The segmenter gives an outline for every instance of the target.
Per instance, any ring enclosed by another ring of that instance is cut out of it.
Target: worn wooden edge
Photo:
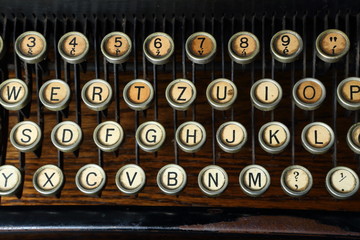
[[[45,234],[55,237],[59,232],[71,234],[90,234],[88,232],[110,234],[114,233],[126,235],[130,234],[140,235],[149,233],[157,235],[170,234],[178,235],[191,233],[199,233],[214,237],[214,234],[222,236],[263,236],[267,235],[276,236],[289,236],[319,238],[327,237],[336,238],[360,238],[360,216],[356,214],[343,212],[278,210],[259,209],[223,208],[149,207],[88,206],[36,206],[28,207],[1,207],[0,212],[0,233],[9,235],[28,234]]]

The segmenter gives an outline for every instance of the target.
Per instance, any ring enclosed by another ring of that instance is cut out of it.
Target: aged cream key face
[[[308,143],[314,147],[322,148],[323,147],[327,146],[330,142],[332,137],[328,129],[323,126],[319,125],[314,125],[309,128],[307,132],[307,139]]]
[[[89,81],[84,85],[82,89],[81,94],[82,99],[89,109],[96,111],[101,111],[106,109],[109,105],[112,99],[112,89],[109,83],[104,80],[100,79],[94,79],[90,81]]]
[[[332,129],[326,124],[321,122],[314,122],[305,126],[302,132],[301,136],[302,144],[306,150],[313,154],[320,154],[324,153],[330,149],[333,146],[335,137],[334,138],[334,133]]]
[[[100,149],[103,151],[108,152],[112,152],[117,150],[122,142],[124,138],[124,133],[122,128],[120,124],[116,122],[112,121],[105,121],[107,122],[103,122],[96,127],[93,134],[93,138],[95,143],[98,147]]]
[[[63,59],[69,63],[76,64],[85,61],[89,50],[89,43],[85,35],[79,32],[68,32],[61,37],[58,43],[58,50]]]
[[[106,175],[103,169],[99,166],[95,164],[88,164],[79,169],[79,170],[76,175],[76,184],[79,190],[84,193],[87,194],[96,194],[100,192],[105,185],[106,179]]]
[[[263,150],[272,154],[281,153],[279,152],[283,151],[288,144],[290,140],[290,133],[287,127],[283,124],[279,122],[269,122],[262,126],[260,130],[259,131],[258,138],[261,146]]]
[[[143,46],[143,50],[147,59],[154,64],[162,65],[168,62],[174,51],[174,44],[173,40],[168,34],[160,32],[156,32],[148,36],[145,40]]]
[[[234,153],[239,151],[245,143],[247,139],[247,135],[245,127],[241,124],[237,122],[233,121],[229,121],[231,122],[226,122],[221,125],[218,129],[216,135],[217,142],[221,149],[226,152],[230,153]]]
[[[81,36],[79,35],[73,34],[65,38],[65,39],[63,43],[63,49],[65,53],[69,56],[78,56],[85,52],[87,47],[88,47],[87,44],[86,40]]]
[[[26,106],[30,99],[28,91],[28,88],[25,82],[19,79],[9,79],[7,80],[6,80],[0,84],[0,102],[1,106],[8,110],[19,110]]]
[[[22,121],[15,125],[12,129],[10,133],[10,140],[13,146],[17,149],[22,152],[29,152],[34,151],[38,148],[41,141],[42,136],[40,127],[35,123],[31,121]]]
[[[285,193],[286,193],[290,196],[295,197],[299,197],[304,195],[307,194],[310,190],[312,186],[313,182],[311,173],[305,168],[301,166],[297,165],[292,165],[284,169],[284,170],[281,176],[281,186]]]
[[[333,63],[338,61],[344,56],[348,53],[350,46],[350,42],[348,36],[343,32],[339,30],[335,29],[328,29],[319,34],[319,35],[316,40],[316,46],[317,56],[322,60],[326,62]]]
[[[69,85],[64,81],[59,79],[53,79],[44,83],[41,87],[39,93],[39,97],[43,105],[48,109],[54,111],[59,111],[64,109],[68,106],[70,99],[71,92],[70,89]]]
[[[176,139],[178,145],[183,151],[191,153],[194,152],[198,151],[205,142],[206,140],[206,133],[204,127],[199,123],[193,121],[189,121],[184,123],[179,126],[175,133]]]
[[[63,152],[72,152],[78,149],[82,140],[82,131],[78,124],[74,122],[70,121],[63,121],[65,122],[61,122],[54,127],[51,133],[51,140],[57,149]]]
[[[147,109],[150,105],[152,101],[154,95],[154,91],[152,86],[148,81],[140,79],[135,79],[126,84],[126,85],[123,91],[123,96],[125,101],[130,108],[137,111],[143,110]]]
[[[227,188],[228,184],[228,176],[224,169],[218,166],[214,165],[209,165],[201,170],[198,176],[198,183],[201,190],[206,194],[210,196],[216,196],[221,194]]]
[[[354,177],[349,171],[341,170],[336,170],[331,176],[330,180],[333,187],[336,191],[346,193],[353,191],[356,185],[356,181]]]
[[[148,152],[154,152],[160,149],[163,144],[166,138],[166,133],[164,128],[160,123],[153,121],[149,121],[140,125],[136,131],[136,140],[141,149]]]
[[[267,111],[273,110],[278,105],[281,100],[282,96],[282,89],[280,85],[275,81],[271,79],[263,79],[256,81],[251,88],[250,93],[252,102],[256,108],[260,110]]]
[[[219,110],[226,110],[230,108],[236,99],[237,97],[237,89],[235,84],[231,81],[227,79],[223,78],[218,78],[220,79],[213,80],[208,86],[206,92],[206,96],[209,103],[214,109]]]
[[[106,39],[104,47],[106,52],[110,55],[114,57],[118,57],[122,56],[128,52],[130,48],[130,45],[128,39],[123,36],[119,34],[115,34]]]
[[[206,35],[199,35],[191,41],[190,45],[191,53],[195,55],[195,56],[199,56],[204,57],[208,55],[213,51],[214,45],[213,41]]]
[[[28,31],[23,33],[16,39],[14,46],[15,47],[15,51],[21,60],[22,60],[27,63],[31,64],[38,63],[45,59],[46,57],[46,50],[47,46],[46,41],[43,35],[38,32],[32,31]]]
[[[347,143],[350,149],[354,151],[355,153],[360,154],[360,124],[359,122],[354,124],[349,128],[347,135]]]
[[[258,40],[256,36],[253,34],[249,32],[239,32],[235,34],[234,34],[229,41],[228,46],[228,50],[231,58],[237,63],[241,64],[245,64],[249,63],[253,61],[260,50],[260,45]]]
[[[196,97],[197,91],[195,86],[193,83],[186,79],[177,79],[175,80],[174,80],[168,85],[166,89],[165,94],[167,101],[172,108],[182,111],[187,110],[194,101]]]
[[[303,48],[303,44],[301,36],[297,33],[293,31],[289,30],[283,30],[276,33],[271,40],[270,46],[271,48],[271,52],[274,58],[279,61],[285,63],[289,63],[295,61],[301,52]]]
[[[39,192],[44,195],[54,195],[58,193],[61,188],[63,184],[64,177],[63,176],[62,170],[58,167],[54,165],[49,164],[41,167],[36,171],[33,177],[33,184],[35,189]]]
[[[326,177],[326,187],[329,193],[336,198],[343,199],[350,197],[356,193],[358,191],[359,187],[359,179],[357,174],[351,169],[347,167],[339,166],[334,168],[329,171]]]
[[[340,82],[340,83],[337,88],[337,99],[340,105],[345,108],[349,110],[359,110],[360,108],[360,78],[354,77],[349,77],[351,78],[347,78]]]
[[[329,55],[335,55],[335,56],[340,54],[345,50],[347,43],[348,45],[347,41],[343,35],[337,32],[330,32],[326,34],[325,34],[322,39],[320,43],[320,44],[322,51]]]
[[[20,49],[22,53],[23,54],[27,56],[32,56],[40,54],[43,50],[45,46],[43,40],[38,36],[34,34],[29,34],[21,40],[20,45]]]
[[[168,164],[160,169],[157,175],[157,183],[160,189],[166,194],[171,194],[169,195],[177,194],[182,191],[186,184],[187,180],[187,176],[185,171],[181,166],[174,164]]]
[[[128,59],[132,49],[132,45],[131,40],[128,35],[122,32],[111,32],[104,37],[101,43],[101,50],[103,55],[104,55],[108,62],[116,64],[120,64],[126,62]]]
[[[268,188],[270,185],[270,176],[266,169],[261,166],[257,165],[250,165],[246,167],[240,172],[239,179],[240,186],[243,191],[250,196],[255,196],[253,197],[259,196],[265,192]]]
[[[136,194],[141,191],[144,186],[146,181],[146,177],[145,173],[141,167],[137,165],[133,164],[128,164],[119,169],[116,175],[115,182],[120,191],[126,194]]]
[[[321,105],[325,98],[326,94],[326,90],[324,86],[321,81],[318,80],[313,78],[306,78],[299,81],[294,85],[293,90],[293,98],[295,102],[296,105],[300,108],[304,110],[313,110],[317,109]]]
[[[205,64],[213,60],[214,57],[216,52],[216,41],[212,35],[208,33],[204,32],[197,32],[188,37],[185,46],[186,53],[189,59],[195,63],[200,64]]]
[[[286,184],[291,190],[296,191],[304,191],[307,187],[309,183],[309,177],[306,172],[301,169],[292,169],[286,173],[286,178],[285,180]]]
[[[0,166],[0,196],[5,196],[14,195],[17,191],[19,188],[21,184],[21,174],[19,170],[15,167],[11,165],[4,165]]]

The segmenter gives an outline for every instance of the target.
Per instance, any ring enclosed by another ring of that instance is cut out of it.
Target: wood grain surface
[[[23,119],[43,123],[43,136],[41,156],[37,157],[34,153],[24,153],[24,183],[21,197],[1,197],[1,205],[122,205],[157,206],[237,207],[277,209],[281,211],[296,209],[360,212],[360,197],[359,192],[349,199],[338,200],[329,195],[325,187],[325,178],[328,171],[335,166],[347,166],[359,173],[360,164],[358,155],[354,154],[346,144],[346,134],[351,125],[358,121],[358,112],[345,110],[336,101],[335,87],[345,77],[358,75],[359,62],[355,55],[360,52],[355,43],[360,40],[356,31],[360,26],[355,17],[348,14],[333,18],[318,15],[314,23],[314,17],[298,15],[294,17],[272,16],[245,17],[241,19],[223,19],[203,18],[185,19],[180,16],[161,19],[121,19],[73,19],[69,17],[58,19],[46,15],[44,19],[2,18],[0,22],[7,52],[1,63],[1,81],[15,76],[27,81],[32,78],[31,115]],[[40,106],[36,92],[37,84],[56,77],[68,82],[72,91],[67,117],[62,119],[75,121],[80,114],[84,139],[77,156],[72,153],[64,153],[62,166],[66,181],[59,197],[44,197],[35,190],[32,183],[32,176],[38,168],[46,164],[58,164],[58,153],[50,139],[51,130],[57,123],[57,114]],[[75,173],[86,164],[99,162],[99,152],[92,138],[93,132],[99,121],[116,120],[116,103],[119,103],[119,121],[125,132],[124,142],[117,153],[101,153],[103,167],[107,175],[107,183],[100,197],[91,197],[80,192],[75,185]],[[89,80],[99,78],[109,81],[114,90],[114,99],[103,115],[90,110],[81,102],[81,113],[76,111],[76,101],[75,79],[77,75],[81,87]],[[327,28],[338,28],[347,33],[351,41],[350,54],[337,64],[326,64],[316,57],[314,48],[317,35]],[[45,34],[48,45],[48,59],[37,65],[25,64],[15,57],[13,50],[14,39],[25,30],[36,30]],[[303,38],[305,49],[296,63],[282,64],[271,58],[269,43],[272,35],[278,31],[287,28],[297,31]],[[90,50],[88,62],[77,66],[63,63],[55,49],[57,40],[65,33],[72,30],[83,32],[89,38]],[[327,91],[326,99],[318,110],[305,112],[292,103],[292,84],[305,77],[314,77],[323,82]],[[301,146],[300,134],[305,125],[315,121],[325,122],[334,129],[336,136],[335,146],[327,153],[315,156],[309,153]],[[184,45],[186,38],[195,31],[207,31],[216,37],[218,48],[216,60],[204,66],[192,64],[185,56]],[[261,52],[253,63],[242,66],[230,61],[227,50],[227,42],[233,34],[242,30],[253,32],[260,40]],[[133,41],[134,52],[126,64],[116,66],[106,63],[99,46],[103,36],[114,30],[126,32]],[[157,66],[145,61],[142,49],[142,42],[151,32],[164,31],[174,38],[176,52],[171,61],[164,66]],[[145,112],[136,113],[128,108],[122,97],[122,91],[126,83],[136,78],[143,78],[156,85],[156,98],[152,106]],[[250,93],[251,83],[263,78],[272,78],[279,82],[283,90],[283,98],[278,107],[269,113],[252,108]],[[189,120],[196,120],[206,128],[207,141],[201,150],[193,155],[174,148],[174,122],[178,125]],[[273,155],[266,153],[260,148],[257,135],[261,125],[271,121],[280,121],[288,127],[293,137],[288,147],[282,153]],[[314,186],[306,196],[298,198],[287,196],[280,187],[280,177],[283,170],[293,164],[303,165],[313,174]],[[194,107],[185,112],[174,112],[165,99],[165,87],[175,78],[185,78],[194,81],[198,92]],[[238,91],[238,97],[232,109],[222,112],[212,110],[205,97],[206,87],[212,80],[222,77],[235,81]],[[167,137],[163,147],[155,154],[139,150],[136,160],[135,137],[136,116],[139,124],[157,119],[165,128]],[[223,152],[214,141],[215,132],[222,123],[232,120],[238,121],[245,126],[248,134],[248,141],[240,152],[233,154]],[[254,163],[261,165],[270,172],[271,184],[267,192],[256,198],[245,195],[240,188],[238,177],[244,167]],[[188,182],[183,192],[177,196],[164,195],[156,184],[156,176],[161,167],[177,161],[187,172]],[[198,187],[197,178],[201,169],[214,163],[224,168],[229,176],[229,185],[225,192],[215,198],[205,196]],[[137,162],[144,169],[147,179],[145,187],[137,196],[127,196],[119,191],[115,183],[115,174],[123,165]],[[4,128],[7,119],[2,119],[2,134],[6,140],[0,144],[7,145],[5,162],[20,168],[19,153],[11,144],[7,135],[19,119],[17,112],[9,111],[8,128]],[[118,91],[114,89],[114,81],[117,81]]]

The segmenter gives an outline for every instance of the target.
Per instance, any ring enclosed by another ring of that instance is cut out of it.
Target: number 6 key
[[[157,32],[148,36],[145,40],[143,46],[143,50],[145,54],[146,59],[152,63],[158,65],[162,65],[167,63],[174,52],[174,44],[173,40],[168,34],[161,32]]]

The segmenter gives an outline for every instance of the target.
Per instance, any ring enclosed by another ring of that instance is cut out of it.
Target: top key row
[[[350,44],[349,39],[345,33],[336,29],[330,29],[323,32],[317,37],[315,45],[318,57],[325,62],[333,63],[338,61],[349,52]],[[277,60],[284,63],[289,63],[295,61],[299,56],[303,49],[303,40],[299,34],[290,30],[283,30],[276,33],[272,38],[270,44],[271,55]],[[46,40],[42,34],[34,31],[29,31],[22,34],[16,39],[15,45],[15,51],[19,57],[23,61],[31,64],[40,62],[46,58],[46,51],[47,47]],[[233,61],[240,64],[248,64],[254,60],[260,50],[260,44],[258,38],[253,34],[245,31],[234,34],[230,39],[228,43],[228,52]],[[217,46],[215,38],[211,34],[204,32],[196,32],[188,37],[185,46],[186,54],[189,59],[195,63],[200,64],[206,64],[213,60],[216,54]],[[145,40],[143,44],[143,50],[147,60],[154,64],[161,65],[167,63],[174,52],[174,41],[167,33],[157,32],[149,35]],[[61,37],[58,43],[58,51],[62,58],[69,63],[75,64],[80,63],[86,60],[89,50],[89,42],[86,36],[79,32],[68,32]],[[127,61],[132,50],[132,42],[128,35],[122,32],[111,32],[104,37],[101,43],[101,51],[109,63],[119,64]],[[0,58],[3,52],[3,42],[0,36]]]

